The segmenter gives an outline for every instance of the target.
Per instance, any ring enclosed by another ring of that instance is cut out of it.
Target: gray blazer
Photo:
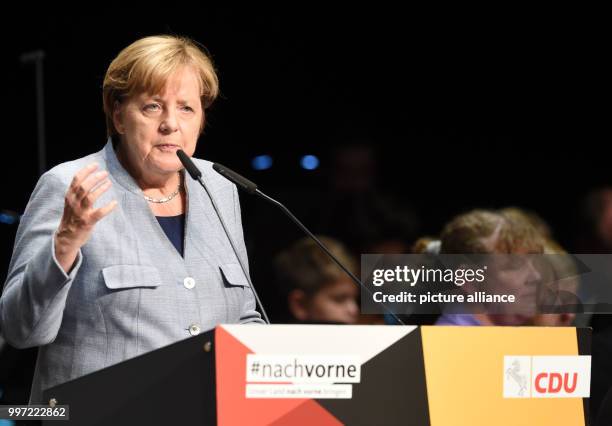
[[[56,166],[41,177],[29,201],[18,229],[6,283],[0,301],[0,332],[9,343],[18,348],[40,346],[30,400],[31,404],[42,402],[42,391],[47,388],[211,329],[220,323],[262,322],[250,288],[204,190],[187,175],[185,181],[188,196],[183,259],[164,233],[135,182],[117,160],[112,144],[108,142],[103,150],[83,158]],[[90,239],[81,249],[74,267],[67,276],[54,256],[54,234],[63,212],[65,194],[75,172],[95,161],[99,164],[99,170],[108,170],[113,185],[95,204],[100,207],[115,199],[120,203],[111,214],[97,223]],[[236,187],[215,172],[208,161],[194,159],[220,210],[244,262],[248,265]]]

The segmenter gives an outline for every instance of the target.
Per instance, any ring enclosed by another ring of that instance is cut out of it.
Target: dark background
[[[608,172],[610,138],[607,126],[610,69],[602,26],[576,15],[562,18],[550,14],[513,16],[507,12],[467,11],[468,19],[447,11],[427,14],[369,6],[347,10],[305,8],[204,8],[180,14],[161,11],[162,23],[139,16],[12,16],[14,26],[0,28],[2,38],[2,159],[0,176],[4,189],[0,208],[21,213],[37,180],[34,67],[18,62],[22,52],[44,49],[47,167],[101,150],[106,140],[101,97],[101,81],[111,60],[123,48],[140,37],[161,33],[185,34],[207,46],[219,71],[222,96],[208,113],[208,124],[195,155],[225,164],[257,182],[265,192],[280,199],[314,230],[344,239],[357,254],[367,245],[352,235],[353,207],[370,212],[362,216],[376,228],[379,211],[363,207],[369,198],[363,194],[339,195],[334,185],[344,148],[356,145],[370,149],[373,168],[367,193],[383,194],[388,200],[386,216],[403,216],[409,222],[374,232],[383,238],[396,231],[407,244],[422,235],[435,235],[453,215],[474,207],[520,206],[535,211],[551,224],[556,237],[570,250],[579,234],[580,200],[590,188],[611,182]],[[241,197],[245,233],[255,282],[274,322],[284,320],[284,301],[270,276],[271,256],[302,234],[263,201]],[[0,279],[4,282],[17,225],[0,224]],[[259,154],[273,155],[275,165],[267,171],[254,171],[250,159]],[[321,159],[321,168],[311,172],[299,168],[299,157],[313,153]]]

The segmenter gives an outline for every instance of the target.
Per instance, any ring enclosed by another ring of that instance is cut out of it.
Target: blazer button
[[[184,287],[188,289],[193,289],[195,286],[195,280],[191,277],[186,277],[184,280]]]
[[[200,334],[201,330],[200,326],[197,324],[193,324],[189,326],[189,333],[193,336]]]

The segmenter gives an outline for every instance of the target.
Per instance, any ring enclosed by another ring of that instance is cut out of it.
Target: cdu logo
[[[581,398],[590,396],[590,378],[591,356],[504,356],[503,398]]]
[[[504,398],[529,398],[530,395],[531,356],[504,356]]]

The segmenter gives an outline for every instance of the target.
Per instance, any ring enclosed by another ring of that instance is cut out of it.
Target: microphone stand
[[[247,280],[258,305],[259,305],[264,320],[267,324],[271,324],[269,318],[254,286],[251,280],[247,269],[233,241],[217,206],[209,190],[199,175],[196,179],[204,189],[207,194],[209,199],[226,235],[239,263],[242,270]]]

